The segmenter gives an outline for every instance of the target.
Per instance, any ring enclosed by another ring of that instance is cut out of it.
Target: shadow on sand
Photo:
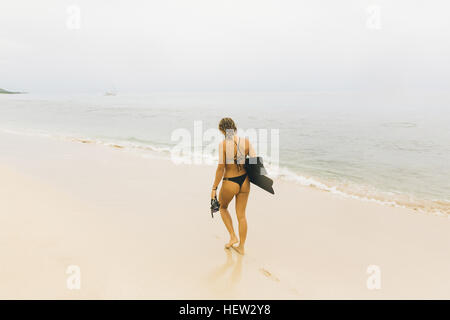
[[[235,285],[239,283],[242,277],[242,270],[243,266],[242,262],[244,257],[230,249],[224,249],[225,254],[226,258],[225,262],[217,267],[213,268],[207,278],[209,285],[217,294],[222,295],[228,295],[233,292]],[[231,270],[231,275],[226,275],[230,272]],[[234,255],[236,258],[232,259]]]

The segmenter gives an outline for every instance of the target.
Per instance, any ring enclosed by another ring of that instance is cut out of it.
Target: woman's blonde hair
[[[225,134],[229,134],[232,130],[233,135],[237,129],[234,121],[230,118],[222,118],[219,123],[219,127],[218,125],[219,130],[223,132]]]

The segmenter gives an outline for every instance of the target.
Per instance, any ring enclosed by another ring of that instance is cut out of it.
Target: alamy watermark
[[[81,28],[81,10],[79,6],[77,5],[71,5],[66,8],[66,11],[68,15],[66,21],[66,27],[70,30],[77,30]]]
[[[235,142],[232,138],[235,134],[242,138],[247,138],[250,143],[247,148],[251,147],[255,156],[261,157],[274,168],[278,168],[279,162],[279,153],[280,149],[279,142],[279,129],[254,128],[242,129],[238,129],[236,133],[232,130],[224,135],[217,128],[204,128],[203,121],[194,121],[193,130],[183,128],[179,128],[173,131],[171,135],[171,141],[177,144],[170,149],[171,159],[175,164],[206,164],[211,165],[223,161],[228,163],[234,156]],[[220,150],[221,142],[225,139],[226,145],[226,156],[223,160],[219,155],[223,150]],[[242,141],[240,152],[244,146],[244,141]],[[238,161],[245,161],[245,156]]]
[[[79,266],[75,265],[69,265],[66,270],[66,274],[70,275],[66,278],[66,283],[67,289],[72,290],[80,290],[81,288],[81,270]]]
[[[366,283],[367,289],[372,290],[377,290],[381,289],[381,268],[377,265],[369,265],[366,271],[369,276],[367,279]]]
[[[382,27],[381,22],[381,7],[378,5],[371,5],[366,8],[367,17],[366,22],[366,26],[368,29],[375,30],[381,30]]]

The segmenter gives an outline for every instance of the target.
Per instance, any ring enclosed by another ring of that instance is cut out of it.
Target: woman
[[[250,190],[250,182],[244,167],[245,159],[247,155],[251,157],[255,156],[254,150],[249,142],[247,138],[241,138],[236,135],[237,128],[234,122],[231,118],[222,118],[219,124],[219,130],[224,134],[225,138],[219,145],[219,160],[211,195],[211,199],[215,198],[218,185],[223,178],[222,186],[219,193],[220,213],[223,221],[230,235],[230,240],[225,246],[226,249],[232,248],[242,255],[244,254],[244,249],[247,233],[247,224],[245,212]],[[239,241],[235,234],[230,214],[228,210],[228,205],[234,197],[236,198],[235,205],[239,226]],[[238,246],[233,245],[239,242]]]

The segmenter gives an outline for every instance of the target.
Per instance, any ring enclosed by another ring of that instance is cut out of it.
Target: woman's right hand
[[[211,193],[211,199],[212,199],[216,198],[216,189],[213,189]]]

